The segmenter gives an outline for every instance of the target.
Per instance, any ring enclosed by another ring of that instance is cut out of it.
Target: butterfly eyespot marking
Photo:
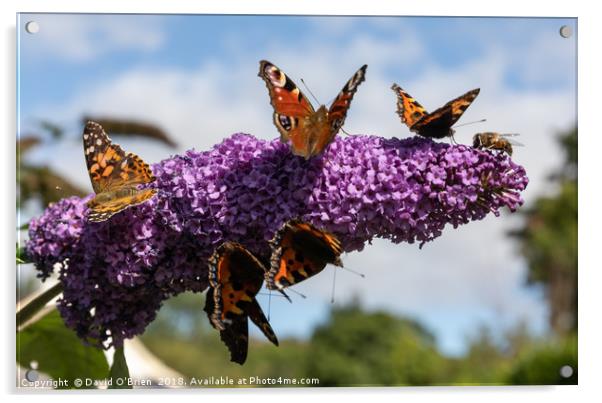
[[[259,76],[264,80],[267,86],[271,103],[274,109],[273,122],[280,133],[280,140],[290,145],[293,154],[308,159],[322,154],[334,139],[336,134],[343,124],[353,97],[359,84],[365,80],[366,65],[362,66],[346,83],[330,106],[322,105],[316,110],[296,84],[283,72],[270,62],[263,59],[260,63]],[[282,115],[288,116],[289,120],[282,119]]]
[[[286,84],[286,77],[279,69],[274,66],[266,66],[266,74],[269,79],[273,84],[276,87],[284,87]]]

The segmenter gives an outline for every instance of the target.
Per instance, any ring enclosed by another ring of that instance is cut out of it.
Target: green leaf
[[[28,263],[28,261],[26,255],[26,251],[24,247],[19,247],[17,243],[16,250],[16,263],[19,264],[23,264]]]
[[[129,374],[129,370],[127,364],[124,353],[124,349],[122,345],[122,347],[116,348],[113,357],[113,363],[110,370],[109,376],[110,380],[110,384],[109,389],[132,389],[132,386],[128,385]],[[120,378],[125,381],[120,386],[120,382],[116,381]]]
[[[17,361],[23,368],[30,368],[33,361],[37,362],[37,370],[48,375],[55,380],[66,380],[67,384],[60,388],[74,388],[74,380],[79,379],[84,382],[82,388],[93,388],[85,383],[85,379],[104,379],[109,369],[107,361],[102,350],[94,347],[84,345],[74,332],[66,327],[57,310],[55,310],[17,334]]]

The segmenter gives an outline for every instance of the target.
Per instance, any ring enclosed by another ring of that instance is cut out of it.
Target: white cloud
[[[545,176],[562,161],[553,133],[575,123],[575,95],[572,89],[517,90],[503,83],[508,70],[517,66],[513,49],[495,46],[478,60],[446,71],[428,62],[426,52],[413,32],[395,32],[388,40],[357,34],[343,46],[334,43],[310,41],[304,46],[292,48],[268,44],[262,54],[250,54],[242,49],[236,63],[225,64],[207,59],[195,69],[135,69],[110,80],[94,83],[62,106],[46,110],[49,116],[76,119],[84,113],[143,119],[161,125],[181,144],[180,151],[189,148],[206,149],[233,132],[246,131],[263,138],[275,138],[278,134],[271,122],[271,110],[265,85],[257,76],[258,59],[266,58],[277,64],[299,84],[298,78],[303,77],[322,102],[330,101],[360,64],[369,63],[367,81],[359,88],[344,127],[349,132],[404,137],[410,134],[395,114],[395,96],[389,88],[392,81],[398,82],[430,110],[475,87],[481,87],[481,94],[459,123],[486,118],[488,123],[462,128],[457,133],[458,142],[469,143],[475,131],[521,132],[520,141],[527,146],[515,149],[515,161],[525,165],[531,182],[524,196],[529,202],[549,187]],[[443,236],[419,250],[416,245],[393,245],[380,240],[363,251],[344,257],[347,266],[367,273],[365,281],[342,271],[337,277],[337,299],[341,301],[357,292],[370,308],[381,307],[416,316],[444,335],[443,344],[456,353],[466,334],[483,321],[500,330],[524,320],[540,331],[545,325],[546,308],[540,295],[524,291],[525,267],[505,233],[516,221],[505,215],[500,218],[491,217],[455,230],[447,229]],[[323,274],[299,286],[299,290],[329,304],[331,290],[331,274]],[[59,169],[64,173],[79,172],[78,181],[88,184],[78,144],[62,150],[64,158]],[[156,161],[168,157],[163,147],[132,141],[123,145],[137,152],[147,161]],[[525,80],[552,60],[544,52],[557,52],[552,47],[537,47],[539,55],[526,63]],[[424,63],[423,73],[407,80],[401,73],[411,63]],[[352,33],[354,27],[343,24],[335,29]],[[401,74],[391,76],[391,69],[397,66]],[[274,324],[286,328],[287,323]]]
[[[101,15],[85,14],[74,17],[68,14],[26,14],[21,16],[22,25],[32,20],[37,22],[40,27],[40,31],[34,35],[25,34],[21,35],[24,56],[40,61],[49,58],[62,59],[73,62],[87,62],[110,52],[126,50],[154,51],[161,47],[165,40],[164,34],[160,28],[160,17],[146,18],[138,16],[114,15],[109,18],[105,18]]]

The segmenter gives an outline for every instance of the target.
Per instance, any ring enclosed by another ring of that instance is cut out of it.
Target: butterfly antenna
[[[344,133],[349,136],[359,136],[359,134],[353,134],[349,133],[342,128],[340,130]]]
[[[334,303],[335,301],[335,292],[336,276],[336,272],[337,272],[336,268],[332,271],[334,272],[333,277],[332,289],[331,298],[331,303]]]
[[[348,268],[343,266],[339,266],[339,267],[352,273],[362,278],[365,278],[365,274],[362,273]]]
[[[281,291],[280,292],[285,295],[272,294],[270,289],[270,293],[260,292],[256,295],[269,296],[270,298],[273,297],[282,297],[286,298],[290,300],[290,298],[285,294]]]
[[[292,302],[291,298],[282,290],[281,289],[277,290],[282,294],[281,296],[286,298],[289,302],[289,303],[293,303]]]
[[[271,309],[271,296],[272,294],[270,289],[268,292],[268,312],[267,319],[268,323],[270,321]]]
[[[288,290],[305,299],[308,298],[305,295],[291,288],[288,288]],[[289,300],[290,302],[290,297]]]
[[[482,119],[480,120],[469,122],[454,126],[454,128],[456,128],[460,127],[477,123],[481,123],[486,121],[486,119]]]
[[[302,77],[301,80],[301,81],[304,86],[308,92],[316,102],[318,105],[322,105],[321,104],[317,98],[312,92],[306,84]]]

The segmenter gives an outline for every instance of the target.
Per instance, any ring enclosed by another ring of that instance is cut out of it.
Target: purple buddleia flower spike
[[[127,209],[102,223],[86,222],[86,199],[71,197],[49,206],[41,216],[31,221],[26,251],[44,279],[56,268],[65,289],[58,307],[66,323],[84,339],[102,346],[119,345],[126,339],[142,333],[155,316],[163,300],[184,291],[204,291],[207,287],[207,260],[218,245],[225,241],[239,242],[266,262],[269,258],[269,241],[282,224],[292,218],[299,218],[336,235],[347,252],[361,249],[375,237],[389,239],[393,242],[424,243],[437,238],[448,224],[454,227],[484,218],[489,212],[498,215],[503,206],[514,212],[523,202],[519,194],[529,183],[525,170],[506,155],[461,145],[451,145],[417,137],[401,140],[367,136],[338,137],[321,156],[306,160],[292,155],[288,147],[278,140],[264,141],[245,134],[235,134],[207,152],[189,151],[156,164],[151,168],[157,180],[151,185],[159,190],[156,196],[144,204]]]

